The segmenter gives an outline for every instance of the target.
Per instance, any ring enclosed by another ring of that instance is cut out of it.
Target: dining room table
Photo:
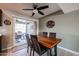
[[[61,41],[63,39],[57,38],[53,38],[41,36],[38,36],[38,42],[42,45],[49,49],[49,53],[51,57],[52,55],[52,48],[54,48],[54,52],[55,52],[54,56],[57,56],[57,46]]]

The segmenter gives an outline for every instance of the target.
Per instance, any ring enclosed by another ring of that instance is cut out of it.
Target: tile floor
[[[1,56],[30,56],[28,52],[27,54],[27,48],[25,47],[27,47],[24,43],[24,45],[17,47],[15,47],[9,50],[5,51],[1,53]],[[57,50],[58,52],[58,56],[75,56],[75,55],[68,52],[66,52],[58,48]],[[46,53],[41,56],[47,56],[47,53]],[[35,52],[35,56],[38,56],[37,52],[36,54]],[[54,54],[54,52],[51,53]]]

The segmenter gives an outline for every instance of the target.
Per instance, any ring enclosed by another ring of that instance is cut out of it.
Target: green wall
[[[62,40],[62,42],[58,45],[60,46],[74,51],[79,52],[79,45],[78,47],[79,43],[79,10],[77,10],[66,14],[58,15],[51,15],[43,18],[39,20],[39,28],[40,30],[38,31],[42,32],[46,31],[49,32],[56,32],[57,34],[57,38],[61,38]],[[52,20],[55,21],[55,26],[52,28],[48,28],[46,27],[46,23],[48,20]]]

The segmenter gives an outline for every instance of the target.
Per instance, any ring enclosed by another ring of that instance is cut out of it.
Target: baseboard
[[[2,51],[8,50],[14,47],[21,46],[21,45],[16,45],[18,46],[13,46],[2,49]],[[27,44],[25,43],[23,44],[22,45]]]
[[[74,51],[66,48],[64,48],[60,46],[58,46],[58,48],[65,51],[66,52],[68,52],[74,55],[75,55],[79,56],[79,52]]]
[[[13,48],[13,46],[12,46],[10,47],[8,47],[1,50],[3,51]]]

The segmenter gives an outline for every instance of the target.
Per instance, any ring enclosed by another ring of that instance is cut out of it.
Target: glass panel
[[[22,22],[21,20],[23,19],[17,19],[15,23],[15,46],[24,44],[25,42],[26,44],[26,35],[25,37],[26,31],[26,22]],[[20,21],[19,22],[19,20],[20,20]]]

